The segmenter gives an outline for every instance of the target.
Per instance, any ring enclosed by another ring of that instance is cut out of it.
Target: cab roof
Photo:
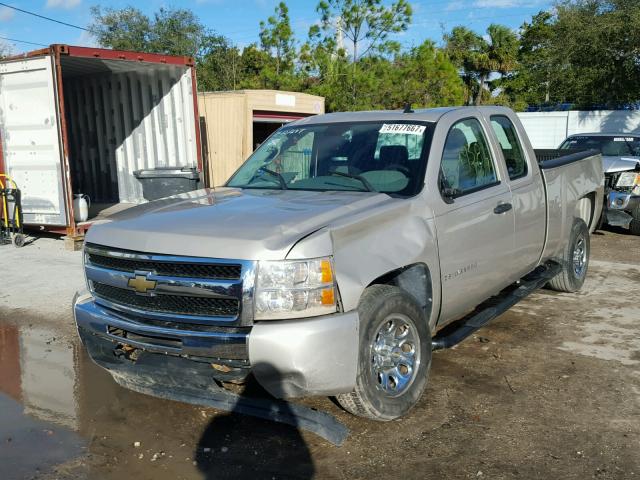
[[[471,114],[475,113],[479,114],[484,110],[489,110],[493,113],[502,110],[511,111],[504,107],[488,106],[484,107],[466,106],[459,106],[457,107],[443,107],[423,109],[416,109],[410,113],[405,113],[401,110],[389,110],[346,112],[332,113],[314,116],[305,118],[291,123],[300,126],[333,123],[377,121],[403,121],[436,122],[447,113],[458,110],[467,110]]]

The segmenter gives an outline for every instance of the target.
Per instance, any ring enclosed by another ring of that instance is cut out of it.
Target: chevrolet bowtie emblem
[[[146,276],[142,275],[136,275],[135,278],[128,279],[128,286],[134,289],[139,293],[146,293],[150,290],[152,290],[156,287],[157,281],[148,280]]]

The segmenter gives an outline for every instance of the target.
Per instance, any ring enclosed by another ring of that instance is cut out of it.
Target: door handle
[[[502,214],[507,212],[513,208],[511,203],[499,203],[494,209],[494,213],[497,214]]]

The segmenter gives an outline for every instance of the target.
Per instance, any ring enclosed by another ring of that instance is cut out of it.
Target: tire
[[[354,415],[380,421],[389,421],[403,416],[419,401],[427,383],[431,362],[431,334],[428,323],[422,310],[412,297],[397,287],[386,285],[373,285],[365,290],[358,307],[360,322],[360,338],[358,368],[355,388],[351,393],[341,394],[336,397],[341,406]],[[397,355],[389,354],[389,348],[395,346],[393,352]],[[391,363],[384,364],[384,360]],[[406,353],[403,358],[402,351]],[[413,367],[409,366],[413,361]]]
[[[549,281],[549,287],[556,291],[572,293],[580,290],[585,280],[588,270],[590,251],[590,240],[588,227],[582,219],[576,218],[574,221],[567,244],[563,252],[563,256],[561,260],[562,266],[562,271],[555,277]]]
[[[635,235],[640,236],[640,203],[639,201],[631,211],[632,219],[629,225],[629,229],[631,234]]]
[[[602,230],[605,223],[605,217],[606,215],[604,207],[594,229],[591,233]]]
[[[13,240],[15,247],[19,248],[24,246],[25,242],[25,238],[23,234],[16,234],[13,239]]]

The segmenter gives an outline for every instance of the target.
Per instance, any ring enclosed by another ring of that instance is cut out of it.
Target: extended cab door
[[[534,269],[539,262],[545,241],[546,221],[546,209],[544,184],[532,150],[526,140],[526,135],[521,127],[517,129],[518,119],[497,108],[495,112],[489,110],[489,119],[497,143],[496,148],[505,163],[513,201],[513,210],[515,218],[515,247],[512,266],[513,280],[519,279]]]
[[[495,293],[511,283],[510,269],[513,260],[514,242],[514,216],[511,192],[489,143],[489,134],[478,118],[466,118],[454,122],[447,133],[440,161],[438,185],[440,200],[436,199],[434,206],[442,280],[442,298],[440,322],[446,322],[461,316]]]

